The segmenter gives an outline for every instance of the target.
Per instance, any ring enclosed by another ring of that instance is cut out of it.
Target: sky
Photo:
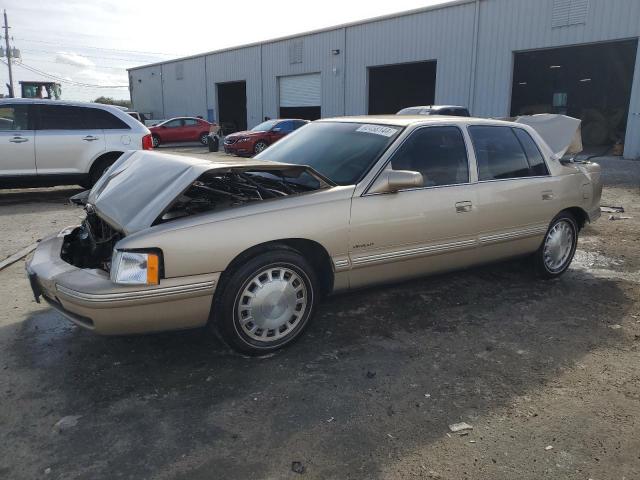
[[[241,3],[200,0],[163,2],[159,0],[60,0],[45,3],[41,0],[0,0],[0,9],[6,9],[10,28],[11,46],[20,49],[22,65],[14,65],[14,89],[19,94],[19,80],[47,80],[47,75],[61,78],[70,83],[62,83],[62,99],[89,101],[103,95],[119,99],[129,99],[127,68],[293,34],[440,3],[446,0],[371,0],[365,1],[327,0],[315,1],[291,0],[265,1],[245,0]],[[7,94],[8,73],[6,65],[0,62],[0,92]]]

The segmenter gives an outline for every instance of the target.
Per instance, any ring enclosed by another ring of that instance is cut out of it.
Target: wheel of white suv
[[[212,313],[211,323],[226,343],[239,352],[254,355],[265,354],[283,347],[296,340],[302,334],[314,312],[318,296],[316,275],[313,269],[297,251],[285,247],[269,251],[252,258],[231,272],[222,279]]]
[[[544,278],[554,278],[563,274],[569,267],[573,259],[577,245],[579,229],[575,217],[568,212],[561,212],[551,222],[542,244],[534,256],[534,261],[537,273]]]

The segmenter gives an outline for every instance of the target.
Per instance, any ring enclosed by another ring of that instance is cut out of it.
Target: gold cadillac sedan
[[[558,277],[572,262],[580,229],[600,216],[601,170],[597,164],[562,162],[533,128],[522,124],[472,118],[385,116],[327,119],[308,124],[252,159],[221,163],[151,152],[133,152],[123,155],[94,186],[87,198],[83,223],[42,241],[26,268],[37,301],[41,297],[75,324],[102,334],[128,334],[211,326],[231,347],[248,354],[262,354],[286,346],[302,334],[323,295],[521,256],[530,256],[537,272],[544,278]]]

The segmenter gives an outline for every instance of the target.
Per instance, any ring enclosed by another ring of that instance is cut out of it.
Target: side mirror
[[[368,193],[394,193],[404,189],[419,188],[424,185],[423,175],[421,173],[413,171],[391,170],[385,170],[378,178]]]

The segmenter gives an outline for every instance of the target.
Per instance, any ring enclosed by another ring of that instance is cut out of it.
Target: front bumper
[[[96,269],[81,269],[67,263],[60,258],[63,236],[55,236],[42,241],[27,264],[26,269],[36,301],[41,297],[55,309],[75,324],[100,334],[111,335],[146,333],[169,330],[193,328],[205,325],[208,320],[213,297],[220,274],[209,274],[167,279],[162,279],[158,286],[122,286],[112,283],[107,273]]]
[[[249,156],[253,154],[253,146],[254,146],[253,142],[246,141],[248,142],[238,142],[231,144],[223,144],[225,153],[238,155],[243,156],[249,155]]]

